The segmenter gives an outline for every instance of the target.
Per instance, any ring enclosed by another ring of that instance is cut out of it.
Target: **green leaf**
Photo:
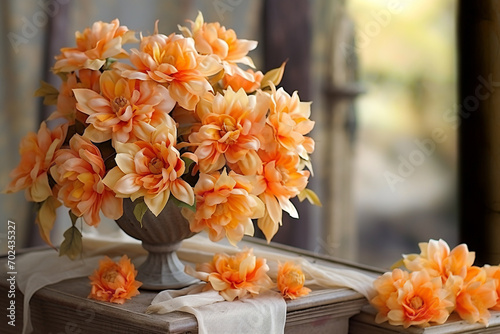
[[[64,239],[60,247],[59,256],[67,255],[72,261],[81,253],[83,248],[82,245],[82,235],[80,231],[74,225],[67,230],[63,233]]]
[[[75,226],[76,222],[79,217],[75,215],[72,211],[69,211],[69,215],[71,219],[72,225],[73,226]]]
[[[321,207],[322,205],[320,200],[319,199],[319,198],[315,192],[307,188],[303,190],[298,194],[298,197],[301,202],[305,199],[308,199],[309,202],[313,204]]]
[[[286,63],[286,61],[282,63],[282,64],[279,68],[273,69],[267,72],[264,76],[261,82],[261,89],[263,90],[269,87],[272,83],[275,87],[276,86],[281,82],[283,76]]]
[[[184,161],[185,165],[185,170],[188,171],[189,171],[190,168],[193,163],[195,163],[195,161],[185,156],[181,156],[181,159]]]
[[[48,83],[44,81],[41,81],[41,87],[35,91],[35,97],[44,97],[44,99],[43,103],[46,105],[53,105],[57,104],[57,100],[59,93],[59,92],[55,87]]]
[[[190,205],[186,203],[179,200],[173,196],[170,196],[169,200],[172,200],[176,206],[183,208],[187,208],[192,211],[195,212],[196,210],[196,200],[195,203],[192,205]]]
[[[138,220],[142,228],[142,220],[144,215],[148,210],[148,208],[145,202],[143,201],[141,201],[135,205],[134,210],[133,212],[136,219]]]

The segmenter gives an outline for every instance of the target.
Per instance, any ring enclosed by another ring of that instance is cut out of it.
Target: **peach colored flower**
[[[185,27],[179,27],[186,37],[191,37],[194,39],[197,51],[202,54],[215,54],[222,60],[233,63],[241,63],[253,67],[253,63],[250,57],[247,56],[248,52],[257,47],[257,42],[243,39],[238,39],[234,30],[221,26],[219,22],[209,23],[205,23],[201,12],[199,12],[195,22],[187,21],[191,23],[191,31]]]
[[[272,91],[271,98],[272,98],[271,109],[267,122],[273,128],[273,137],[267,139],[278,143],[284,148],[289,151],[296,152],[302,159],[309,160],[308,155],[314,151],[314,142],[312,138],[305,136],[314,128],[314,122],[309,119],[310,115],[310,102],[301,102],[296,91],[291,96],[282,88],[277,89],[271,84]]]
[[[422,271],[414,272],[408,275],[403,273],[400,269],[396,269],[393,273],[386,274],[377,279],[374,284],[378,294],[371,302],[380,311],[375,321],[380,322],[388,320],[391,325],[402,325],[406,328],[412,325],[422,327],[426,327],[433,323],[441,324],[446,321],[453,306],[453,302],[448,299],[450,292],[443,288],[440,277],[431,278],[426,271]]]
[[[53,130],[48,129],[46,123],[42,122],[37,133],[30,133],[24,137],[20,144],[19,152],[21,156],[21,160],[19,164],[10,174],[11,181],[4,191],[7,193],[13,193],[25,189],[25,196],[28,201],[42,202],[53,194],[49,181],[48,171],[53,163],[55,154],[61,147],[65,139],[68,128],[68,124],[63,124],[57,127]]]
[[[95,22],[91,28],[86,28],[83,33],[78,32],[75,34],[76,40],[76,47],[70,48],[62,48],[60,55],[56,56],[56,62],[53,70],[56,72],[71,72],[80,69],[84,69],[99,70],[108,58],[112,57],[117,58],[122,58],[127,57],[127,53],[122,47],[123,44],[137,41],[133,31],[128,30],[127,26],[120,26],[119,20],[115,19],[111,23]]]
[[[190,227],[193,232],[199,232],[203,230],[207,230],[211,241],[218,241],[226,236],[230,243],[234,245],[241,240],[244,234],[253,236],[254,230],[253,224],[251,219],[262,217],[264,213],[264,204],[256,196],[252,194],[252,188],[251,179],[245,176],[239,175],[232,171],[227,175],[225,168],[222,173],[216,172],[209,174],[200,173],[200,177],[194,188],[196,199],[196,212],[183,208],[182,213],[190,221]]]
[[[226,81],[225,88],[231,86],[235,91],[243,87],[242,83],[251,91],[255,91],[260,85],[260,80],[263,76],[262,72],[255,73],[251,70],[244,71],[236,64],[243,64],[248,66],[254,68],[255,66],[251,58],[247,56],[248,52],[257,47],[257,42],[244,39],[238,39],[234,29],[227,29],[218,22],[210,23],[205,23],[201,11],[194,22],[190,21],[191,25],[191,31],[186,27],[179,27],[185,37],[193,37],[198,53],[206,55],[215,55],[219,57],[224,70],[224,77]],[[227,85],[227,81],[231,81],[234,85]]]
[[[389,320],[387,316],[390,310],[390,309],[387,305],[387,301],[393,294],[397,293],[398,289],[402,288],[404,284],[409,278],[409,273],[398,268],[396,268],[391,272],[387,272],[382,275],[374,281],[374,287],[376,291],[376,296],[369,302],[378,310],[375,320],[378,324]]]
[[[218,291],[223,298],[228,301],[232,301],[236,298],[242,299],[249,294],[256,295],[265,290],[272,288],[274,284],[268,274],[269,268],[264,258],[257,258],[253,253],[253,249],[246,249],[232,256],[224,254],[215,254],[211,262],[196,265],[197,274],[196,277],[209,283],[214,290]]]
[[[123,71],[124,76],[132,79],[147,80],[152,80],[166,85],[173,99],[186,109],[193,110],[200,99],[206,92],[213,90],[207,78],[219,72],[222,68],[217,57],[212,55],[202,56],[197,53],[193,38],[185,38],[181,35],[175,34],[168,36],[159,33],[156,26],[154,35],[142,38],[139,50],[131,49],[130,61],[135,68],[131,68],[117,64]]]
[[[189,136],[189,141],[193,144],[198,146],[194,152],[199,161],[200,172],[209,173],[221,169],[225,164],[234,165],[245,175],[254,175],[263,167],[257,152],[260,147],[259,134],[265,126],[266,114],[269,107],[269,99],[266,93],[259,93],[249,96],[241,89],[235,93],[230,87],[224,95],[218,94],[214,96],[208,95],[198,106],[196,110],[202,124],[200,128]]]
[[[266,215],[258,221],[258,226],[262,230],[268,241],[270,241],[278,229],[282,222],[282,210],[288,212],[291,217],[298,218],[298,212],[290,199],[298,195],[306,187],[310,172],[305,170],[300,171],[300,159],[298,155],[294,153],[276,149],[269,152],[259,151],[259,155],[263,163],[263,169],[261,174],[257,177],[256,188],[256,192],[261,200],[266,204]]]
[[[58,197],[77,217],[82,217],[88,225],[97,226],[100,221],[100,210],[107,217],[114,220],[122,216],[123,211],[122,206],[122,199],[116,197],[114,192],[103,183],[106,170],[103,159],[99,150],[90,140],[76,134],[70,139],[70,149],[62,149],[57,152],[54,160],[55,164],[51,169],[51,174],[59,186]]]
[[[190,205],[194,205],[194,195],[192,187],[180,177],[185,173],[185,164],[175,146],[175,128],[169,128],[167,124],[162,124],[153,132],[151,142],[139,141],[132,143],[124,143],[116,142],[115,147],[117,154],[115,159],[117,166],[110,170],[104,180],[105,184],[115,191],[118,197],[126,198],[130,197],[133,201],[142,196],[148,208],[157,216],[164,208],[171,194],[177,199]]]
[[[57,110],[49,116],[48,120],[51,120],[59,118],[64,118],[68,121],[70,125],[75,124],[75,119],[84,124],[87,118],[87,115],[76,109],[76,99],[72,89],[81,88],[86,88],[94,91],[98,93],[100,92],[99,80],[102,72],[86,69],[81,69],[81,70],[67,74],[67,79],[61,84],[59,94],[57,98]]]
[[[277,277],[277,285],[283,297],[287,299],[295,299],[299,297],[307,295],[311,290],[304,286],[305,280],[305,276],[300,267],[292,262],[287,262],[283,265],[279,264],[279,267]]]
[[[102,260],[100,261],[99,266],[89,278],[91,281],[91,291],[88,297],[89,298],[101,301],[108,301],[113,303],[122,304],[127,300],[141,293],[137,289],[143,284],[140,282],[135,280],[137,273],[134,266],[126,255],[123,255],[117,264],[107,256]]]
[[[460,316],[463,319],[470,323],[480,322],[488,326],[488,321],[491,315],[488,309],[495,307],[497,303],[498,295],[496,290],[497,284],[495,280],[488,278],[485,269],[474,266],[468,268],[466,276],[463,281],[463,285],[456,297],[456,305],[455,310]]]
[[[251,69],[247,69],[245,72],[249,75],[240,75],[240,71],[234,74],[225,73],[222,79],[222,88],[227,90],[230,86],[235,92],[242,88],[246,93],[251,93],[255,91],[260,88],[261,82],[264,76],[261,71],[256,71],[256,72]]]
[[[89,89],[74,89],[78,109],[89,116],[85,122],[92,124],[85,131],[85,135],[95,142],[102,142],[110,139],[120,142],[130,142],[140,140],[147,140],[158,125],[165,123],[175,127],[175,122],[168,114],[174,107],[175,101],[171,98],[167,89],[161,85],[151,81],[140,81],[121,77],[118,71],[111,70],[103,72],[100,82],[101,94]]]
[[[450,253],[450,249],[447,243],[443,240],[431,240],[427,243],[419,243],[421,254],[411,254],[403,256],[403,262],[406,268],[411,271],[426,270],[432,276],[440,276],[444,284],[450,275],[456,275],[465,278],[468,268],[472,266],[476,253],[468,251],[467,245],[463,244],[456,246]]]
[[[491,308],[493,310],[499,311],[500,309],[500,266],[494,266],[486,265],[483,267],[485,271],[488,278],[494,280],[496,283],[497,301],[496,305]]]

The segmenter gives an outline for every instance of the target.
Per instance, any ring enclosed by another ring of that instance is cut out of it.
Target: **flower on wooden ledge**
[[[305,276],[300,267],[292,262],[287,262],[283,264],[279,264],[278,272],[277,277],[277,286],[280,291],[282,296],[286,299],[295,299],[299,297],[307,295],[311,290],[304,286],[305,280]]]
[[[249,248],[231,256],[221,253],[215,254],[211,262],[196,265],[196,272],[187,265],[186,272],[195,277],[208,283],[207,288],[211,288],[219,292],[222,297],[227,301],[231,301],[244,298],[250,295],[258,295],[260,292],[271,289],[274,285],[267,273],[269,269],[265,259],[256,257],[253,253],[253,249]]]
[[[399,269],[395,269],[392,273],[387,273],[375,281],[374,285],[378,295],[371,301],[374,306],[378,308],[379,312],[376,319],[377,322],[389,321],[391,325],[402,325],[406,328],[412,325],[416,325],[422,327],[426,327],[433,323],[442,324],[448,319],[453,303],[449,298],[450,292],[443,288],[441,280],[437,277],[432,278],[426,271],[415,272],[410,274],[404,273]]]
[[[100,301],[108,301],[113,303],[122,304],[128,299],[130,299],[140,293],[137,289],[143,284],[140,282],[135,280],[137,273],[134,266],[126,255],[123,255],[121,259],[117,262],[115,262],[106,256],[99,264],[99,268],[89,277],[91,286],[91,291],[88,297]]]
[[[397,268],[379,277],[374,283],[377,294],[370,302],[378,311],[375,321],[379,323],[386,321],[393,325],[402,325],[406,327],[413,325],[422,327],[429,326],[432,321],[439,324],[444,323],[450,313],[455,312],[464,320],[470,323],[480,322],[487,326],[491,315],[489,310],[500,310],[499,296],[500,270],[498,266],[489,266],[481,267],[473,266],[475,256],[474,252],[469,252],[467,245],[463,244],[459,245],[450,251],[448,244],[443,240],[431,240],[427,243],[419,243],[421,253],[405,255],[397,264],[406,267],[410,272]]]

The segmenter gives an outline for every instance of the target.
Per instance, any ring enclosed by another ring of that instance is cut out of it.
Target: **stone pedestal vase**
[[[134,215],[134,209],[136,204],[129,199],[124,199],[123,204],[123,216],[116,221],[120,228],[126,233],[132,237],[142,241],[143,248],[149,252],[146,261],[138,267],[138,274],[136,279],[144,284],[140,288],[151,290],[175,289],[185,287],[198,282],[198,280],[184,273],[184,265],[177,256],[176,251],[183,240],[195,234],[190,230],[188,221],[181,215],[180,208],[170,200],[157,218],[151,211],[147,210],[143,217],[142,224],[138,221]]]

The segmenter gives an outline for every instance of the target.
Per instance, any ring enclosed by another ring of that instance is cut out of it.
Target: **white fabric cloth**
[[[168,290],[160,292],[153,300],[146,313],[154,313],[163,314],[175,311],[182,311],[190,313],[196,316],[200,334],[219,333],[283,333],[286,320],[286,303],[279,293],[272,291],[267,291],[252,298],[246,298],[226,303],[216,290],[201,291],[206,284],[200,284],[180,290]]]
[[[278,293],[270,291],[253,298],[227,302],[215,291],[201,292],[201,285],[195,285],[184,289],[175,291],[171,290],[160,292],[153,301],[147,312],[154,313],[166,313],[177,310],[187,312],[196,316],[200,333],[220,333],[224,332],[243,333],[263,332],[268,333],[283,333],[286,316],[286,304]],[[119,235],[106,237],[84,236],[82,259],[72,261],[65,257],[61,257],[53,250],[49,250],[18,256],[16,264],[18,274],[16,280],[19,288],[24,295],[24,316],[23,333],[28,333],[32,331],[29,309],[29,301],[35,292],[45,286],[73,278],[89,276],[97,267],[104,254],[112,258],[127,254],[137,265],[146,253],[139,242],[121,233]],[[266,258],[270,267],[269,276],[276,278],[278,262],[293,261],[301,265],[306,277],[306,285],[315,284],[325,287],[346,287],[354,289],[370,299],[373,297],[374,291],[372,285],[374,277],[353,270],[332,268],[313,264],[303,258],[271,252],[253,244],[255,256]],[[212,242],[202,235],[198,235],[184,241],[177,252],[180,259],[193,263],[209,262],[215,253],[233,254],[241,250],[232,246]],[[227,321],[227,319],[239,319],[236,321]]]

